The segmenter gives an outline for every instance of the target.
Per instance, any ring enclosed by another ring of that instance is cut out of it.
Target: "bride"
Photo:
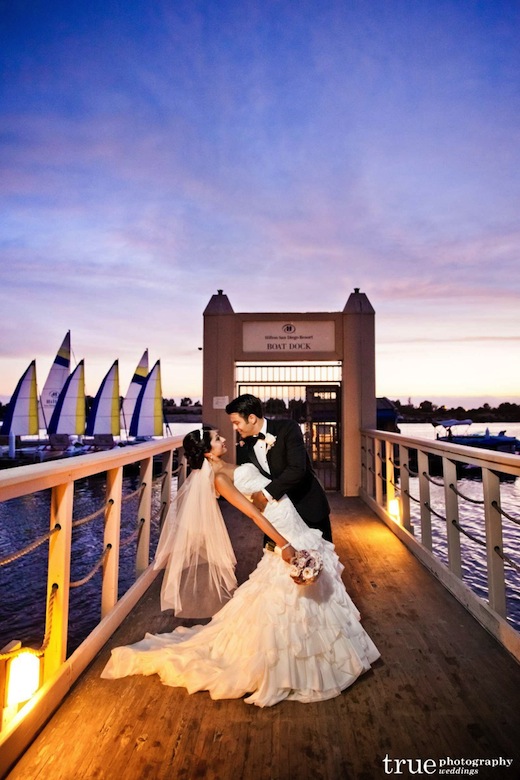
[[[340,580],[343,569],[332,543],[324,540],[320,531],[307,527],[287,497],[268,503],[264,515],[246,498],[269,482],[251,462],[237,467],[222,460],[227,451],[224,438],[215,430],[196,431],[187,434],[182,445],[192,472],[178,492],[176,504],[170,510],[158,544],[155,568],[166,567],[161,594],[161,609],[173,608],[178,616],[213,616],[209,624],[178,628],[171,633],[147,636],[135,645],[115,648],[101,676],[110,679],[135,674],[158,674],[165,685],[185,687],[190,693],[207,689],[213,699],[238,698],[248,694],[244,701],[264,708],[285,699],[310,703],[334,697],[354,682],[379,656],[378,650],[359,622],[359,613]],[[236,563],[217,500],[219,493],[254,522],[276,545],[273,552],[266,547],[262,559],[247,581],[235,591],[234,567]],[[289,563],[297,551],[305,549],[322,561],[322,571],[313,583],[302,586],[290,576],[296,573]]]

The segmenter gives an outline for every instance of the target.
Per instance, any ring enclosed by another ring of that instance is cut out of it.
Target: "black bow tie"
[[[244,443],[245,443],[253,447],[257,440],[265,440],[265,434],[261,433],[257,435],[249,436],[244,439]]]

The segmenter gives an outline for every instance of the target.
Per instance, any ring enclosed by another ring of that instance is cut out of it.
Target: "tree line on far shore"
[[[461,420],[469,418],[475,422],[520,422],[520,404],[504,402],[495,407],[485,403],[479,407],[467,409],[461,406],[453,407],[448,407],[444,405],[437,405],[428,400],[422,401],[418,406],[414,406],[410,400],[405,404],[398,400],[392,402],[402,422],[429,422],[436,420],[456,419]]]
[[[474,422],[520,422],[520,404],[504,402],[495,407],[487,403],[475,408],[451,407],[444,405],[437,405],[428,400],[424,400],[416,406],[410,400],[406,403],[393,399],[392,404],[401,422],[430,422],[434,420],[471,418]],[[294,419],[305,420],[306,416],[306,402],[299,399],[289,401],[288,405],[281,399],[272,398],[265,401],[264,408],[267,416],[285,416],[288,410]],[[163,409],[165,414],[170,415],[202,414],[202,405],[200,400],[194,401],[188,397],[182,397],[178,405],[174,399],[163,399]],[[8,405],[0,403],[0,421],[4,418]],[[88,411],[92,404],[93,398],[87,395],[86,406]]]

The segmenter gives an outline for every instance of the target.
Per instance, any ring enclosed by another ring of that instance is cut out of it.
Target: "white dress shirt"
[[[267,447],[265,439],[258,439],[254,445],[254,451],[259,463],[266,472],[270,474],[270,470],[267,458]],[[267,419],[264,417],[263,425],[260,433],[267,434]],[[269,502],[274,500],[270,493],[264,488],[262,491]]]

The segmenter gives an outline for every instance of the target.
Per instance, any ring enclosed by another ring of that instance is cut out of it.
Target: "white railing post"
[[[429,473],[429,467],[428,454],[418,449],[417,451],[419,482],[420,508],[421,526],[421,542],[428,550],[432,551],[432,538],[431,513],[429,509],[430,501],[430,486],[427,477]]]
[[[462,578],[461,552],[460,534],[453,521],[458,523],[459,519],[458,503],[458,499],[457,495],[450,485],[457,486],[457,471],[456,464],[449,458],[443,457],[444,492],[448,557],[449,568],[457,577]]]
[[[504,563],[502,558],[497,551],[502,551],[503,547],[501,515],[499,511],[500,507],[500,482],[498,474],[487,468],[483,468],[482,473],[486,534],[487,562],[488,596],[490,606],[500,615],[506,617],[506,600]]]
[[[366,461],[367,483],[367,494],[374,499],[375,495],[375,441],[372,437],[366,436]]]
[[[401,518],[402,524],[409,532],[413,533],[411,522],[409,488],[409,448],[399,444],[399,467],[401,494]]]
[[[364,434],[361,435],[361,481],[362,489],[367,493],[369,493],[369,483],[370,479],[369,462],[369,449],[370,443],[368,437]]]
[[[395,497],[395,481],[394,458],[394,445],[388,441],[384,441],[385,449],[385,457],[386,479],[386,507],[389,508],[391,502]]]
[[[139,499],[138,514],[138,522],[142,524],[139,533],[136,555],[136,576],[138,576],[148,567],[150,560],[150,538],[151,516],[152,485],[153,477],[153,458],[152,457],[141,460],[140,471],[140,477],[142,488],[141,494]]]
[[[171,450],[163,454],[162,462],[163,470],[163,478],[161,488],[161,528],[171,503],[172,489],[173,452],[172,450]]]
[[[49,643],[44,655],[44,681],[50,678],[59,668],[66,658],[68,626],[72,524],[74,488],[74,481],[69,481],[53,487],[51,497],[50,520],[50,530],[54,529],[59,524],[60,530],[52,535],[49,541],[49,551],[47,593],[47,605],[53,599],[51,618],[51,627],[47,625],[46,632],[51,628]],[[58,586],[53,595],[54,585]]]
[[[121,516],[122,504],[122,491],[123,467],[107,470],[106,493],[106,504],[104,526],[104,547],[111,546],[103,566],[101,605],[101,616],[105,617],[117,602],[118,598],[119,563]]]
[[[374,457],[374,467],[375,489],[375,500],[379,506],[383,506],[383,467],[382,444],[382,440],[378,438],[373,441]]]

